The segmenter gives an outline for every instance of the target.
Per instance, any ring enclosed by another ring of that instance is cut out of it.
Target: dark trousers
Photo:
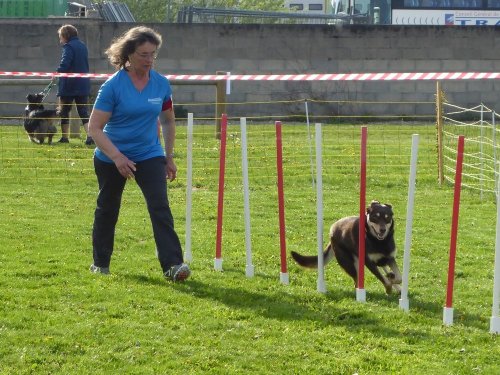
[[[174,223],[168,200],[166,178],[166,161],[164,157],[157,157],[136,163],[135,180],[140,188],[146,201],[151,221],[157,249],[158,258],[163,271],[167,271],[172,266],[183,262],[181,245],[177,234],[174,229]],[[99,192],[95,212],[93,230],[93,251],[94,265],[100,267],[109,267],[114,245],[115,227],[118,219],[122,195],[127,180],[119,172],[114,164],[104,162],[94,156],[94,165],[99,187]]]
[[[61,125],[69,124],[69,119],[73,101],[75,102],[77,111],[83,125],[84,124],[88,123],[89,119],[88,110],[88,96],[61,96],[59,99],[60,109]]]

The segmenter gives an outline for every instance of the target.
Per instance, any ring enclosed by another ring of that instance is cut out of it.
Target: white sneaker
[[[174,282],[183,281],[190,277],[191,272],[188,265],[184,263],[181,264],[172,266],[171,268],[164,273],[165,278],[166,278]]]

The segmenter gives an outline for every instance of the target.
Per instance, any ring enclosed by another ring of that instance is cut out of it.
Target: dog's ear
[[[371,212],[374,205],[380,204],[380,202],[375,200],[372,200],[370,204],[371,205],[366,208],[366,214],[369,214]]]

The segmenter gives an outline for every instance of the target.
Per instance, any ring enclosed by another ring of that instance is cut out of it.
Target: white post
[[[366,301],[366,289],[364,289],[356,288],[356,301],[358,302],[365,303]]]
[[[493,156],[494,176],[495,186],[499,185],[498,184],[499,178],[498,173],[499,175],[499,171],[496,166],[497,166],[497,154],[496,149],[497,151],[496,128],[496,115],[495,111],[492,111],[492,127],[493,133],[492,137],[493,141]],[[498,205],[499,190],[498,192],[498,188],[496,192],[497,203]]]
[[[403,265],[403,270],[401,292],[401,297],[399,301],[399,307],[407,313],[409,310],[408,290],[409,280],[409,275],[410,259],[412,232],[414,202],[416,183],[416,175],[417,161],[419,138],[419,134],[413,134],[412,137],[411,158],[410,167],[409,182],[407,206],[406,219],[405,241]]]
[[[226,95],[230,95],[231,91],[231,77],[230,79],[231,74],[230,72],[226,72]]]
[[[490,322],[490,333],[500,334],[500,330],[500,266],[500,206],[497,200],[497,211],[496,234],[495,254],[494,271],[493,301],[492,308],[492,316]],[[497,185],[497,196],[500,196],[500,182]]]
[[[316,179],[317,201],[317,235],[318,257],[318,269],[317,290],[321,293],[326,293],[326,288],[324,278],[324,269],[323,246],[323,207],[322,184],[322,131],[320,123],[315,123],[316,159]]]
[[[481,104],[480,121],[480,197],[481,201],[483,199],[484,181],[484,127],[484,106],[485,105]]]
[[[241,136],[242,164],[243,182],[244,204],[245,235],[246,261],[246,277],[254,277],[254,267],[252,263],[251,236],[250,215],[249,192],[248,164],[247,145],[246,118],[240,118]]]
[[[443,324],[446,326],[452,326],[453,324],[454,308],[452,307],[443,307]]]
[[[310,122],[309,117],[308,104],[307,100],[305,100],[305,104],[306,120],[308,136],[309,145],[310,163],[311,173],[312,187],[314,188],[315,183],[314,178],[314,174],[312,158],[312,139],[310,131]]]
[[[186,216],[185,253],[184,257],[186,262],[192,262],[191,236],[192,206],[192,159],[193,137],[193,113],[188,113],[187,132],[187,158],[186,195]]]

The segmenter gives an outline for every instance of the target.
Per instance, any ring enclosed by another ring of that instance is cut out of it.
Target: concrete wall
[[[157,70],[164,74],[204,73],[212,74],[218,71],[229,71],[236,74],[330,73],[367,72],[500,71],[500,28],[488,27],[390,26],[264,25],[179,24],[150,24],[163,35],[164,43],[156,63]],[[303,99],[315,99],[310,105],[314,114],[326,114],[423,115],[433,113],[435,82],[237,82],[232,83],[232,91],[227,100],[234,103],[249,102],[260,102],[253,105],[230,105],[227,110],[230,116],[254,116],[272,114],[303,113],[303,103],[292,101]],[[57,34],[58,27],[66,22],[78,26],[81,38],[89,48],[91,71],[97,73],[109,73],[113,71],[103,53],[112,39],[133,25],[125,23],[111,23],[88,19],[54,19],[0,19],[0,39],[3,55],[0,65],[1,71],[53,71],[58,66],[60,55]],[[500,80],[484,81],[445,81],[443,85],[449,101],[464,106],[474,106],[482,102],[500,111]],[[190,106],[194,103],[211,103],[215,101],[215,88],[211,86],[182,86],[173,87],[175,103],[183,105],[197,116],[214,116],[214,106]],[[21,113],[26,93],[40,90],[43,86],[13,86],[0,84],[0,115]],[[288,104],[260,104],[266,101],[291,100]],[[360,101],[378,102],[376,104],[359,104]],[[400,101],[418,103],[414,104],[393,104]],[[358,102],[345,105],[344,100]]]

